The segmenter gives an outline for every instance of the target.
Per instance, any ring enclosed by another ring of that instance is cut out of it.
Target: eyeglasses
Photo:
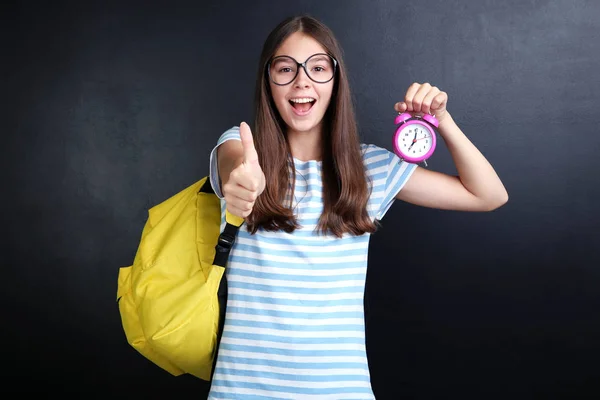
[[[325,53],[318,53],[311,56],[304,62],[300,63],[290,56],[279,56],[272,58],[268,65],[268,73],[271,80],[275,85],[283,86],[288,84],[295,80],[302,66],[307,76],[313,81],[317,83],[327,83],[333,79],[337,65],[337,60]]]

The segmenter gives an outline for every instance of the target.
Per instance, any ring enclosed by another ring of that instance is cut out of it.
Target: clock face
[[[414,159],[424,157],[432,148],[434,144],[434,140],[432,137],[432,133],[425,125],[414,123],[403,127],[396,137],[396,145],[398,150],[406,156]]]

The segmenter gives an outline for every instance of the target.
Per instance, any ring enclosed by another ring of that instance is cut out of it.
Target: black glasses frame
[[[267,65],[267,72],[270,80],[276,85],[280,86],[284,86],[288,85],[294,81],[297,77],[301,67],[304,69],[305,73],[309,79],[316,83],[322,84],[330,82],[334,78],[337,71],[337,61],[334,57],[329,54],[325,53],[318,53],[311,55],[308,59],[301,63],[292,57],[284,55],[278,56],[271,58]],[[308,72],[306,65],[310,59],[316,56],[324,56],[330,57],[333,62],[333,73],[331,78],[326,81],[318,81],[312,78]],[[282,84],[275,82],[270,72],[273,61],[280,58],[288,58],[294,61],[297,65],[296,73],[292,79],[288,83]]]

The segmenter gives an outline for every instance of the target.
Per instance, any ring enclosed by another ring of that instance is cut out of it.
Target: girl
[[[223,221],[225,209],[245,219],[246,230],[241,228],[231,252],[227,270],[228,296],[225,322],[209,399],[373,399],[365,345],[363,300],[369,238],[395,199],[423,206],[449,210],[492,211],[507,202],[507,192],[491,165],[462,132],[446,109],[448,97],[446,93],[427,83],[414,83],[407,90],[402,101],[395,104],[396,112],[433,113],[439,121],[439,131],[453,157],[459,176],[451,176],[402,161],[393,153],[378,146],[360,144],[347,74],[339,45],[331,31],[316,19],[303,16],[286,19],[272,31],[264,45],[258,71],[254,128],[243,122],[222,134],[211,154],[211,184],[222,201]]]

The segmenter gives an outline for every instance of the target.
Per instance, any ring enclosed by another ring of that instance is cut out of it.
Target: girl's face
[[[300,32],[296,32],[287,38],[275,53],[270,69],[270,87],[274,102],[282,118],[288,126],[288,133],[321,133],[322,120],[331,100],[334,83],[334,78],[325,83],[318,83],[310,79],[303,68],[294,63],[292,58],[301,64],[308,60],[306,68],[313,79],[322,82],[328,80],[335,70],[332,61],[328,56],[317,55],[311,58],[312,55],[327,53],[325,49],[313,38]],[[292,79],[289,84],[283,84]],[[293,78],[297,70],[297,76]],[[278,81],[279,85],[273,81]]]

